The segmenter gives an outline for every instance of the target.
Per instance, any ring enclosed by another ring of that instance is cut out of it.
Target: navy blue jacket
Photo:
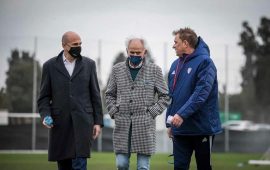
[[[221,126],[219,114],[218,99],[218,92],[217,73],[216,68],[210,56],[210,52],[208,47],[206,43],[199,37],[198,43],[193,53],[186,57],[184,64],[180,67],[178,76],[174,90],[173,87],[174,78],[179,59],[175,60],[171,66],[168,76],[168,83],[170,94],[172,101],[171,105],[168,107],[166,115],[166,120],[169,115],[179,114],[184,120],[183,124],[179,128],[172,126],[172,131],[173,135],[213,135],[221,132]],[[166,124],[167,128],[171,125]]]

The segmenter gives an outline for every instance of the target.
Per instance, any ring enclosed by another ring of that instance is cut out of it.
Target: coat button
[[[131,111],[130,115],[132,116],[133,114]]]
[[[131,90],[134,90],[134,87],[132,85]]]
[[[132,100],[128,101],[131,103],[134,101]]]

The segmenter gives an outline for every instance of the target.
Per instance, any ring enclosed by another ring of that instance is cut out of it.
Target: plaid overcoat
[[[128,153],[128,144],[129,128],[132,128],[130,152],[150,155],[155,152],[155,141],[156,137],[155,126],[155,119],[157,115],[160,115],[170,102],[170,98],[168,94],[168,89],[163,77],[160,67],[152,63],[144,63],[138,73],[134,81],[132,79],[127,61],[116,64],[113,68],[106,92],[106,100],[108,112],[113,119],[115,119],[115,126],[113,134],[113,144],[115,153]]]

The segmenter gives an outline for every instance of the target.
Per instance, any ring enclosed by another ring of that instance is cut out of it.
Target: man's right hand
[[[169,129],[168,127],[167,132],[169,138],[173,138],[172,131],[170,127]]]
[[[43,120],[43,122],[42,122],[45,127],[49,128],[49,129],[53,127],[53,120],[51,116],[46,116]]]
[[[180,127],[183,122],[184,121],[182,117],[176,113],[173,117],[171,123],[171,124],[176,127]]]

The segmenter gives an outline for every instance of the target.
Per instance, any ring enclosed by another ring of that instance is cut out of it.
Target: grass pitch
[[[47,154],[14,154],[0,153],[0,169],[3,170],[52,170],[57,169],[56,163],[47,161]],[[253,159],[259,159],[262,154],[250,154],[228,153],[213,153],[212,159],[213,169],[216,170],[269,170],[270,166],[253,166],[247,164],[248,160]],[[95,152],[97,153],[92,153],[92,158],[88,160],[88,170],[116,170],[115,163],[115,157],[114,153],[99,153]],[[169,164],[168,161],[172,161],[172,157],[168,157],[168,154],[154,154],[151,159],[151,167],[150,165],[151,170],[173,170],[173,165]],[[131,161],[131,170],[136,170],[136,156],[132,154]],[[193,157],[191,164],[190,170],[196,170],[196,165]]]

